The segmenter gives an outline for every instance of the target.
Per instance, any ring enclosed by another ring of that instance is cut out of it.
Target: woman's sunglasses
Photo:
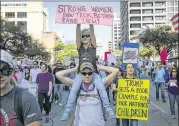
[[[93,75],[92,74],[92,72],[87,72],[89,73],[83,72],[80,73],[84,76],[88,75],[89,76]]]
[[[87,38],[91,36],[89,35],[82,35],[82,38],[86,38],[85,37]]]
[[[0,68],[0,73],[4,76],[10,76],[12,74],[13,70],[13,68],[2,68],[1,70]]]

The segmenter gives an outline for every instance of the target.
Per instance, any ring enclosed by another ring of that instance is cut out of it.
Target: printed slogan
[[[129,119],[147,120],[148,120],[148,109],[149,103],[148,105],[149,93],[149,85],[150,81],[149,80],[131,79],[119,79],[118,84],[118,89],[116,107],[116,118]]]
[[[112,25],[113,13],[112,7],[108,7],[90,6],[81,6],[63,5],[59,5],[57,6],[56,15],[56,23],[71,24],[90,24],[107,25]]]

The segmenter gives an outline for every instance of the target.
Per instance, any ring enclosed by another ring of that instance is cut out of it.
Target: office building
[[[121,41],[123,42],[128,41],[126,42],[130,41],[130,38],[137,35],[140,30],[143,26],[153,26],[161,24],[167,24],[171,25],[171,21],[170,20],[174,15],[178,13],[178,0],[154,0],[156,1],[149,0],[137,1],[130,0],[126,1],[122,1],[120,2],[121,18]]]
[[[113,52],[115,50],[119,50],[119,46],[121,42],[121,31],[120,20],[119,15],[116,14],[118,13],[114,13],[113,24],[113,32],[112,35],[113,33],[112,47]],[[111,50],[110,42],[108,46]]]
[[[41,42],[42,35],[47,31],[48,31],[48,10],[47,8],[43,8],[43,2],[1,2],[1,17],[4,18],[8,22],[18,26],[22,29],[22,31],[26,32],[32,36],[35,39]]]

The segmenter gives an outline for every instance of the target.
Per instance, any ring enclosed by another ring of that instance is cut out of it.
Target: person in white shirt
[[[40,73],[41,73],[41,69],[39,68],[38,67],[38,61],[34,61],[33,64],[34,68],[30,70],[30,77],[31,85],[31,89],[33,89],[33,92],[37,92],[32,94],[37,98],[37,94],[38,86],[36,82],[37,75]],[[37,91],[34,91],[35,90]]]
[[[36,78],[37,76],[41,71],[42,70],[38,68],[38,63],[39,62],[35,61],[33,63],[34,68],[30,70],[31,82],[35,83],[36,82]]]

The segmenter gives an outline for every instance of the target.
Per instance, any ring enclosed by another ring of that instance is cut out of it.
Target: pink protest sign
[[[107,25],[112,25],[113,14],[113,10],[112,7],[88,6],[81,6],[63,5],[59,5],[57,6],[56,15],[56,23],[73,24],[90,24]]]

